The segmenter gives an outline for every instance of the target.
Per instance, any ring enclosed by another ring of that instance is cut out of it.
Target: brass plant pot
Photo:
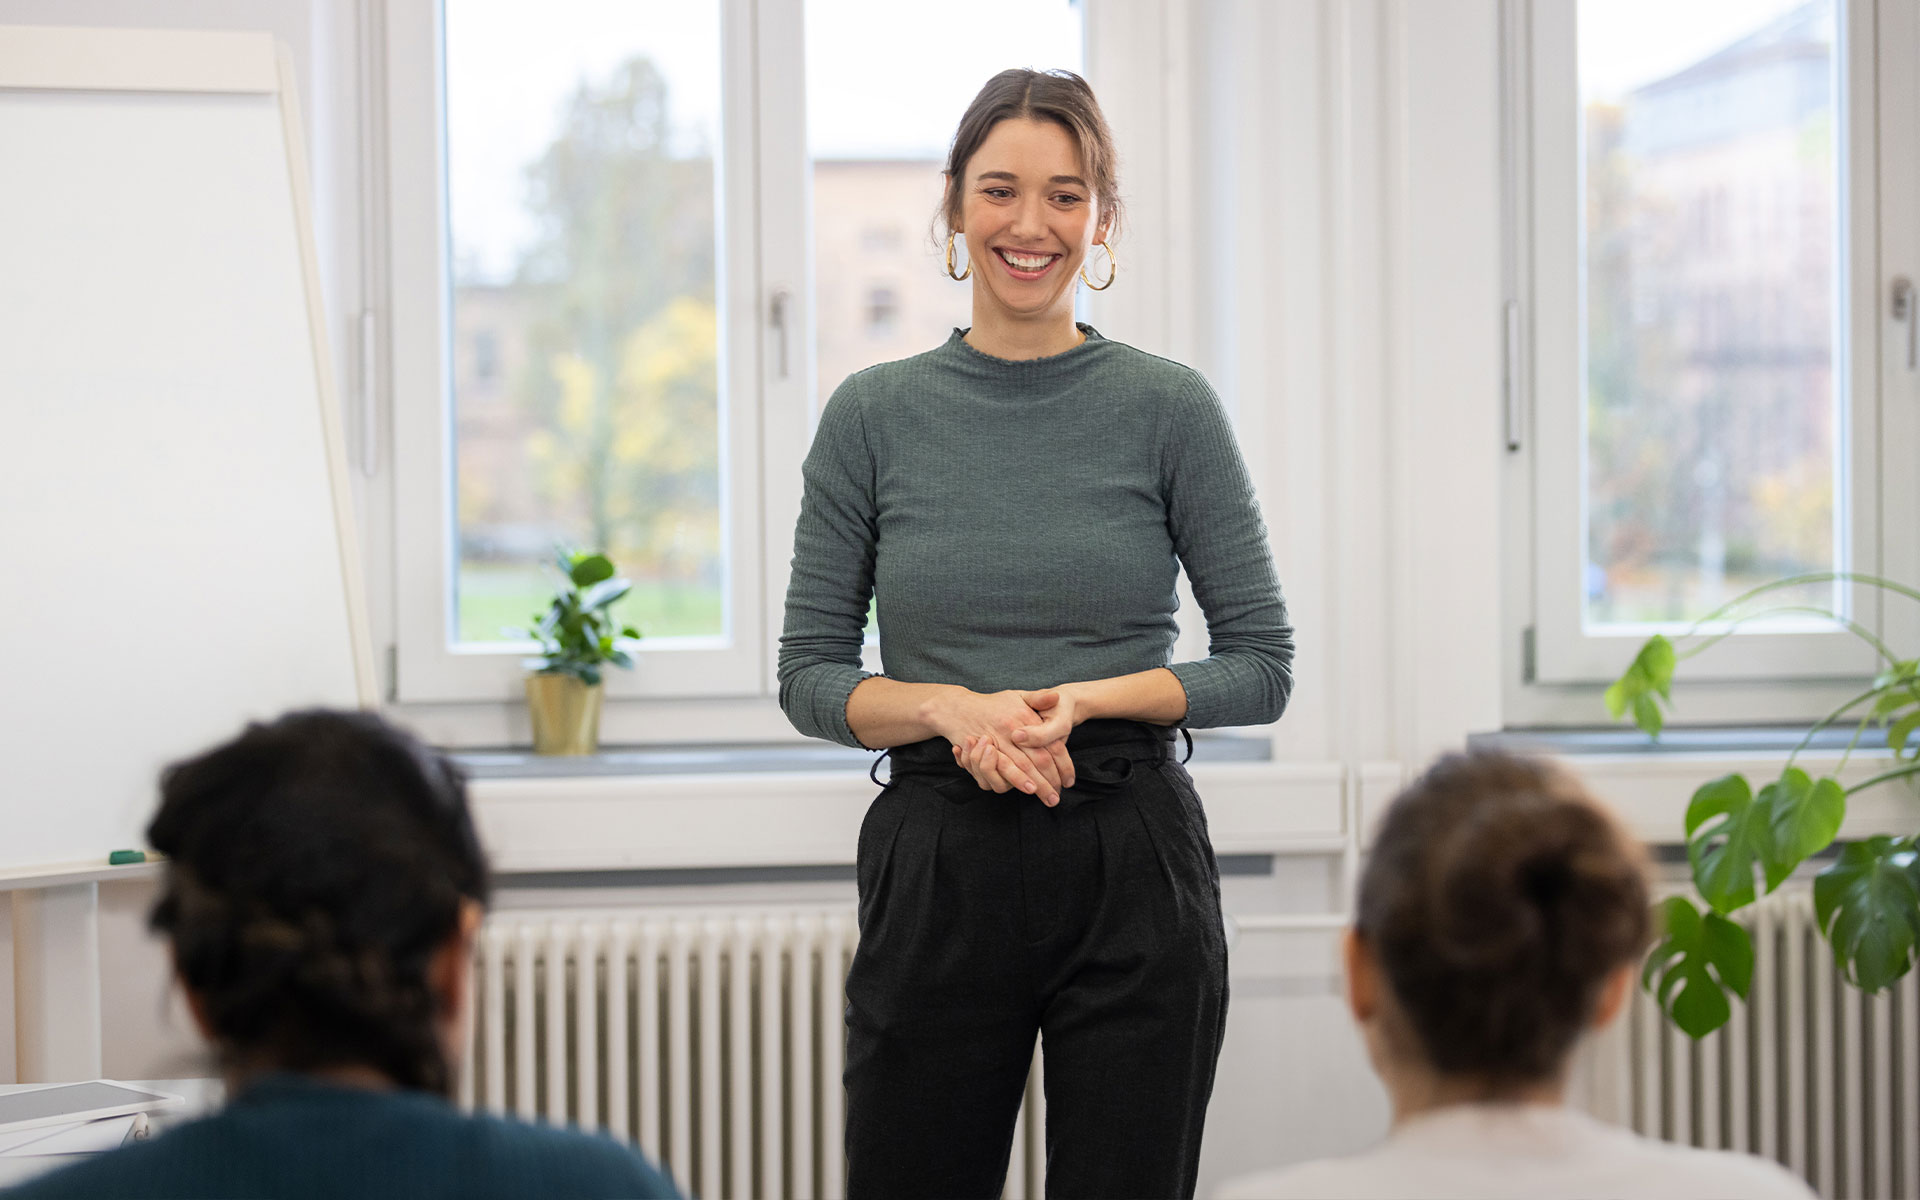
[[[526,692],[532,723],[535,753],[542,755],[589,755],[597,752],[603,690],[602,684],[588,685],[574,676],[562,673],[537,673],[526,676]]]

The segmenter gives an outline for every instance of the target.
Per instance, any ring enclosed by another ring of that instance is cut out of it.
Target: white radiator
[[[464,1106],[601,1130],[641,1147],[687,1194],[714,1200],[836,1200],[844,1194],[844,979],[858,933],[851,909],[794,908],[770,910],[646,910],[495,913],[483,925],[475,966],[476,1013],[472,1049],[457,1086]],[[1009,1200],[1044,1196],[1043,1108],[1038,1053],[1018,1123],[1006,1190]]]
[[[1734,1003],[1731,1023],[1697,1044],[1675,1029],[1644,991],[1637,991],[1628,1016],[1590,1046],[1582,1064],[1581,1086],[1591,1110],[1651,1136],[1701,1147],[1752,1152],[1781,1162],[1830,1200],[1900,1197],[1920,1200],[1920,983],[1912,973],[1881,996],[1867,996],[1843,982],[1815,925],[1809,888],[1778,891],[1735,916],[1753,933],[1756,969],[1748,1004]]]

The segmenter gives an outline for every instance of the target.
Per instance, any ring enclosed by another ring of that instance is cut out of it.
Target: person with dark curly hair
[[[472,946],[489,892],[489,874],[458,770],[447,759],[372,714],[315,710],[289,714],[166,770],[148,842],[168,859],[150,925],[165,938],[194,1019],[218,1055],[229,1099],[221,1111],[152,1139],[45,1176],[9,1194],[16,1200],[130,1197],[357,1198],[674,1197],[675,1189],[634,1151],[602,1136],[462,1113],[448,1101],[468,1026]]]
[[[1347,999],[1393,1107],[1393,1126],[1383,1145],[1355,1157],[1319,1161],[1232,1182],[1217,1193],[1217,1200],[1285,1200],[1289,1198],[1653,1198],[1741,1197],[1747,1200],[1811,1200],[1811,1190],[1776,1164],[1752,1157],[1669,1145],[1597,1121],[1565,1105],[1568,1068],[1581,1035],[1609,1023],[1623,1009],[1651,935],[1650,896],[1643,850],[1570,773],[1545,762],[1487,751],[1445,756],[1399,796],[1385,814],[1360,883],[1354,923],[1346,938]]]

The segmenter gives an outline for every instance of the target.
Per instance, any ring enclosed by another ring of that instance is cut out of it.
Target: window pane
[[[1792,573],[1844,569],[1842,306],[1841,168],[1844,161],[1834,0],[1786,3],[1776,0],[1609,0],[1579,4],[1578,43],[1583,144],[1586,627],[1695,620],[1757,583]],[[1841,603],[1839,588],[1811,590],[1806,602]]]
[[[558,577],[545,569],[556,544],[606,550],[636,587],[618,613],[651,638],[721,636],[726,628],[720,445],[720,339],[716,277],[716,176],[721,129],[719,0],[549,0],[460,0],[445,11],[454,438],[455,642],[495,643],[543,609]]]
[[[946,150],[966,106],[992,74],[1012,66],[1082,71],[1082,18],[1075,0],[978,0],[959,22],[946,6],[901,3],[897,0],[809,0],[807,11],[808,134],[813,166],[818,395],[822,403],[849,374],[874,364],[918,354],[943,342],[953,328],[971,325],[971,283],[955,283],[944,274],[944,244],[933,239]]]

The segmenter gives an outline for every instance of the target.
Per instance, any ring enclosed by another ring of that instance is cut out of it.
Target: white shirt
[[[1638,1200],[1812,1200],[1814,1192],[1778,1164],[1751,1156],[1683,1147],[1649,1139],[1558,1105],[1506,1103],[1456,1105],[1420,1114],[1398,1125],[1381,1145],[1350,1158],[1321,1160],[1230,1181],[1216,1192],[1216,1200],[1364,1200],[1449,1200],[1453,1198],[1564,1200],[1631,1198]]]

